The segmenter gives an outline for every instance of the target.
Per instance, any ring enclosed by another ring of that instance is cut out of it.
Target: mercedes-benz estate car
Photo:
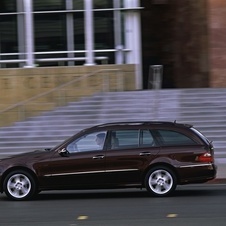
[[[0,192],[5,192],[9,199],[16,200],[23,200],[30,199],[41,191],[50,190],[83,189],[130,188],[145,188],[149,194],[156,196],[166,196],[171,194],[175,190],[177,185],[193,183],[203,183],[215,178],[217,168],[214,163],[214,149],[212,143],[200,132],[191,125],[174,122],[148,121],[150,122],[120,122],[104,124],[85,129],[71,137],[59,145],[53,148],[34,151],[29,153],[25,153],[0,160]]]

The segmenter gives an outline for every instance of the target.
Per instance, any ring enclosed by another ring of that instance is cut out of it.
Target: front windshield
[[[60,148],[63,144],[69,140],[71,138],[67,138],[65,141],[58,143],[55,147],[51,148],[51,150],[55,150]]]

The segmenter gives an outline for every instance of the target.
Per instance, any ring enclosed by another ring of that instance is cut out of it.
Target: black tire
[[[167,196],[171,194],[175,191],[177,184],[177,180],[175,174],[172,170],[167,167],[163,166],[156,166],[149,170],[145,178],[145,186],[147,190],[151,195],[161,197]]]
[[[19,201],[31,199],[36,193],[37,188],[36,185],[34,178],[31,175],[31,174],[23,170],[17,170],[10,172],[6,177],[3,183],[3,188],[5,193],[9,199]]]

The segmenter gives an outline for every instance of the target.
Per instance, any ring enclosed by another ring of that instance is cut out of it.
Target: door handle
[[[102,159],[106,156],[102,155],[96,155],[98,156],[94,156],[93,159]]]
[[[142,152],[138,155],[143,156],[148,156],[152,154],[149,152]]]

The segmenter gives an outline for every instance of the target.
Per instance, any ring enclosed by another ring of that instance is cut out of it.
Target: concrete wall
[[[71,101],[76,101],[82,97],[105,91],[128,90],[135,90],[135,65],[97,65],[93,66],[60,67],[38,68],[10,69],[0,69],[0,126],[5,126],[15,121],[19,121],[23,120],[27,117],[38,115],[42,112],[51,110],[58,106],[64,105]],[[6,108],[10,108],[9,110],[5,111]],[[20,102],[24,103],[21,106]]]

